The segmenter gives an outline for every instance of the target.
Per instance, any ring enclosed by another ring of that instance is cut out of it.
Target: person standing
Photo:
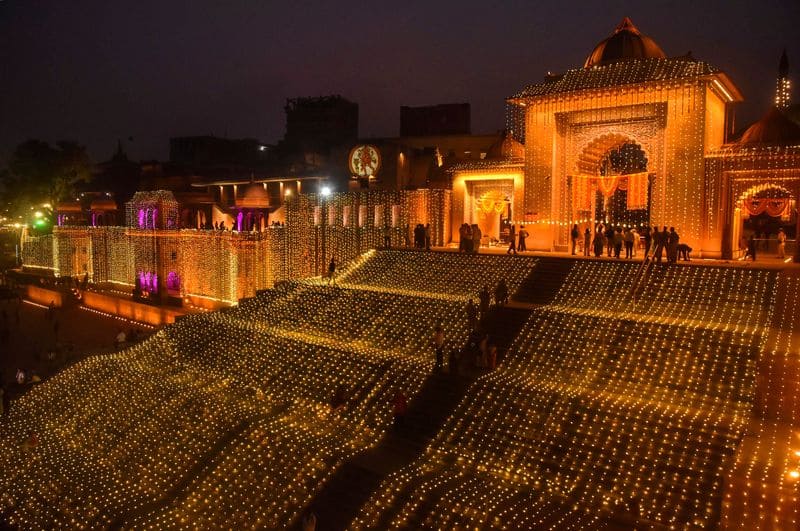
[[[676,264],[677,260],[677,250],[679,243],[679,236],[674,227],[670,227],[668,236],[667,237],[667,253],[668,263]],[[664,237],[662,234],[662,238]]]
[[[643,233],[644,231],[644,255],[643,260],[647,261],[653,237],[649,227],[645,227]]]
[[[517,251],[522,252],[527,252],[526,242],[526,238],[527,238],[529,234],[525,228],[522,224],[519,231],[518,238],[519,243],[518,244]]]
[[[336,264],[334,259],[332,256],[328,266],[328,285],[335,285]]]
[[[747,241],[747,253],[744,257],[751,256],[752,261],[756,261],[756,242],[755,237],[752,233]]]
[[[507,304],[509,295],[508,294],[508,288],[505,279],[501,278],[498,283],[495,289],[495,302],[497,306],[501,307]]]
[[[477,326],[478,320],[478,309],[474,303],[472,299],[469,299],[466,310],[469,328],[472,332]]]
[[[658,227],[654,227],[653,234],[653,243],[655,247],[654,252],[654,257],[659,265],[662,263],[662,255],[664,250],[665,242],[664,238],[666,235],[666,226],[664,229],[663,233],[659,231]]]
[[[408,409],[408,405],[407,398],[403,392],[400,389],[396,390],[392,399],[394,427],[397,429],[402,429],[405,423],[405,419]]]
[[[391,248],[391,230],[389,226],[385,225],[383,230],[384,240],[384,246],[387,250]]]
[[[629,259],[633,258],[634,236],[634,232],[630,229],[626,227],[624,234],[625,258]]]
[[[613,231],[613,239],[614,255],[616,259],[620,259],[621,251],[623,243],[623,239],[622,230],[619,226]]]
[[[591,242],[591,232],[589,228],[587,227],[584,232],[584,253],[583,253],[586,257],[590,256]]]
[[[777,247],[778,259],[785,259],[785,251],[786,233],[782,227],[778,229],[777,238],[778,243]]]
[[[635,258],[637,254],[637,250],[640,246],[640,236],[638,232],[635,227],[631,227],[630,231],[632,235],[632,240],[633,244],[632,249],[631,258]]]
[[[487,286],[484,286],[479,295],[479,301],[480,319],[484,318],[488,312],[490,304],[491,296]]]
[[[424,236],[425,250],[429,251],[431,247],[431,232],[430,225],[429,223],[424,225]]]
[[[613,252],[615,235],[615,231],[613,227],[609,224],[605,230],[605,241],[607,257],[611,257]]]
[[[410,224],[407,224],[405,228],[404,237],[404,244],[406,248],[412,247],[411,246],[411,242],[410,244],[411,236],[411,231]]]
[[[579,232],[578,225],[574,224],[570,234],[571,238],[571,254],[576,256],[577,244],[580,233]]]
[[[604,234],[602,230],[596,230],[593,243],[595,257],[597,258],[601,257],[603,251],[604,243],[603,244]]]
[[[510,224],[510,229],[509,238],[510,242],[509,247],[506,254],[511,254],[512,252],[516,255],[517,254],[516,243],[516,229],[514,224]]]
[[[444,342],[445,337],[443,328],[441,324],[437,324],[433,331],[432,344],[435,354],[435,370],[440,373],[443,370]]]
[[[478,254],[481,243],[482,236],[482,232],[477,224],[472,224],[472,247],[473,253]]]

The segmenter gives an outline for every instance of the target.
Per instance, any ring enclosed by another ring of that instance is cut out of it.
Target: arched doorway
[[[648,171],[649,161],[647,152],[641,144],[626,135],[618,133],[609,133],[596,138],[584,146],[577,158],[576,165],[576,173],[571,177],[572,195],[572,220],[580,225],[581,233],[587,225],[590,229],[600,223],[606,225],[626,227],[642,227],[651,225],[651,207],[653,183],[653,175]]]
[[[647,157],[640,145],[630,141],[626,141],[606,153],[600,164],[600,174],[606,181],[616,176],[620,176],[615,189],[608,194],[598,189],[595,195],[596,207],[595,221],[616,226],[639,227],[650,225],[650,180],[647,174]],[[636,202],[628,196],[631,183],[634,178],[643,180],[645,197],[643,203],[640,197]]]
[[[797,234],[797,200],[790,191],[782,186],[773,184],[761,184],[749,188],[738,197],[735,205],[732,229],[733,258],[743,257],[747,246],[747,241],[752,235],[756,242],[756,249],[767,256],[774,256],[777,251],[777,237],[779,229],[783,229],[788,240],[796,240]],[[792,255],[792,250],[786,249],[786,256]]]

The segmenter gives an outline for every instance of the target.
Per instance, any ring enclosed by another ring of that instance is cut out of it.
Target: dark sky
[[[608,36],[625,14],[671,56],[688,52],[727,71],[748,100],[738,108],[738,122],[755,119],[771,104],[780,50],[787,46],[796,86],[800,69],[800,0],[591,1],[543,0],[507,1],[283,1],[230,1],[0,0],[0,165],[17,143],[32,137],[52,141],[71,138],[87,145],[94,160],[107,160],[122,137],[131,158],[167,158],[169,136],[204,134],[278,141],[284,130],[283,105],[287,97],[338,93],[360,104],[360,135],[397,135],[399,128],[399,106],[468,101],[472,104],[473,133],[488,132],[504,128],[504,99],[529,83],[538,82],[547,70],[558,72],[580,65],[597,42]]]

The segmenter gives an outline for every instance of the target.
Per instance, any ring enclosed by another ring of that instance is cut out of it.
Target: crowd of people
[[[640,228],[605,225],[601,223],[597,225],[593,234],[587,226],[582,236],[577,224],[573,225],[570,233],[571,241],[571,254],[576,255],[582,245],[584,256],[600,257],[604,255],[618,259],[622,259],[622,250],[625,250],[624,259],[635,259],[639,250],[643,251],[642,259],[646,260],[651,259],[658,263],[666,259],[667,263],[676,263],[679,258],[686,261],[690,260],[691,247],[680,241],[680,237],[675,228],[664,226],[660,231],[657,226]]]

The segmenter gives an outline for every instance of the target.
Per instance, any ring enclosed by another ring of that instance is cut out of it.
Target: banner
[[[642,173],[631,174],[627,175],[627,210],[647,209],[648,180],[648,172],[640,172]]]
[[[751,216],[757,216],[764,212],[765,212],[772,217],[780,217],[789,204],[789,198],[763,198],[759,199],[755,198],[746,198],[744,201],[745,211]]]

